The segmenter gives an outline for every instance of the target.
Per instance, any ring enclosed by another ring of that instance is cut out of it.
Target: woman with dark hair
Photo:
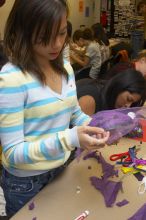
[[[103,27],[100,23],[96,23],[92,25],[91,28],[93,32],[94,39],[100,44],[104,43],[106,46],[109,46],[109,41],[107,36]]]
[[[1,124],[0,129],[0,138],[3,150],[2,162],[3,168],[1,182],[6,202],[6,211],[8,216],[15,214],[18,210],[39,192],[43,187],[54,179],[69,163],[73,158],[73,154],[76,147],[88,148],[92,149],[108,141],[109,133],[100,128],[87,126],[91,118],[83,113],[80,108],[77,101],[74,74],[70,65],[68,62],[63,63],[62,53],[66,38],[67,30],[67,22],[68,8],[66,0],[16,0],[8,18],[5,30],[4,39],[4,44],[6,52],[11,55],[10,59],[11,61],[2,68],[0,76],[0,120]]]
[[[94,39],[100,46],[101,55],[102,59],[102,63],[104,63],[110,56],[109,41],[107,36],[103,27],[100,23],[96,23],[91,26],[91,30],[93,31],[93,35]]]
[[[133,69],[127,69],[126,71],[122,72],[119,73],[107,81],[99,81],[97,82],[96,80],[86,79],[80,80],[76,82],[77,88],[77,97],[78,95],[79,104],[81,108],[86,114],[91,115],[99,111],[104,110],[109,110],[117,108],[130,107],[135,107],[142,106],[144,103],[146,99],[146,82],[144,78],[141,73]]]

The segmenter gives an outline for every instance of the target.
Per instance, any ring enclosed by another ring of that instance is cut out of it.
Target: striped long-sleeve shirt
[[[0,138],[3,149],[2,160],[3,164],[8,171],[17,176],[26,176],[39,174],[60,166],[69,158],[71,150],[72,150],[76,147],[80,147],[77,132],[77,126],[82,124],[90,120],[90,118],[82,112],[78,104],[76,93],[76,89],[73,72],[71,67],[68,62],[64,64],[68,74],[68,79],[62,78],[62,93],[60,94],[56,93],[47,86],[41,84],[33,75],[28,73],[24,74],[19,68],[9,63],[4,66],[0,74]],[[70,124],[74,128],[70,129]]]

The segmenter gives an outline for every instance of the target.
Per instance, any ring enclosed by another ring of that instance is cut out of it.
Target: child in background
[[[80,147],[88,149],[98,148],[102,144],[106,143],[109,137],[109,133],[100,128],[87,126],[91,118],[84,114],[81,110],[77,101],[74,74],[70,65],[67,61],[63,64],[62,54],[67,32],[67,22],[68,8],[66,0],[15,0],[13,7],[7,20],[4,37],[4,44],[7,55],[11,54],[11,62],[7,64],[2,68],[0,76],[0,85],[1,89],[0,96],[0,119],[1,123],[0,130],[0,138],[3,149],[2,162],[3,167],[1,183],[6,201],[6,210],[8,216],[12,216],[43,188],[47,184],[55,178],[69,163],[72,159],[75,148]]]
[[[99,44],[95,42],[93,38],[92,31],[90,29],[86,28],[82,33],[82,37],[80,38],[80,42],[82,42],[82,46],[86,46],[86,52],[82,60],[74,55],[72,53],[71,57],[72,59],[83,67],[91,66],[91,68],[89,74],[90,78],[97,79],[99,74],[102,61],[101,58],[101,54],[99,46]]]
[[[73,57],[75,56],[82,60],[83,60],[84,55],[86,51],[86,47],[83,46],[83,42],[82,41],[83,31],[79,29],[80,30],[76,30],[73,34],[73,41],[70,45],[70,50],[71,64],[75,72],[81,69],[83,67],[73,59],[72,60],[72,55]]]
[[[67,21],[67,41],[64,48],[63,53],[63,57],[66,61],[70,62],[70,46],[72,34],[72,25],[70,21]]]
[[[91,28],[92,32],[93,30],[93,35],[94,39],[98,44],[99,42],[100,52],[101,50],[101,55],[102,63],[104,63],[108,58],[109,60],[110,55],[109,42],[108,38],[104,30],[104,29],[100,23],[95,23],[97,24],[93,24]]]

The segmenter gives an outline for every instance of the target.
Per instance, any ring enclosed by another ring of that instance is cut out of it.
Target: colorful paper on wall
[[[86,7],[85,8],[85,17],[89,17],[90,13],[90,10],[88,6]]]
[[[83,12],[84,8],[84,4],[83,0],[79,0],[79,12]]]

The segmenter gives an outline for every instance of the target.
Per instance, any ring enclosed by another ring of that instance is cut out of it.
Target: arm
[[[80,56],[83,56],[85,54],[86,50],[86,48],[80,48],[76,45],[74,43],[70,43],[70,49],[72,50]]]
[[[93,97],[88,95],[84,95],[86,96],[82,96],[79,100],[79,104],[81,108],[84,113],[91,116],[92,115],[95,113],[95,107],[96,109],[95,101]]]
[[[37,130],[30,128],[37,125],[37,121],[42,119],[37,118],[33,118],[34,111],[32,107],[32,114],[26,118],[26,115],[30,113],[31,109],[29,105],[24,107],[28,93],[28,91],[24,89],[24,85],[18,85],[17,80],[9,75],[9,76],[0,77],[0,86],[1,90],[0,95],[0,138],[2,143],[3,149],[3,159],[5,166],[15,167],[16,168],[28,170],[49,169],[57,165],[58,163],[63,164],[65,157],[66,152],[73,150],[76,146],[80,147],[78,139],[77,131],[77,127],[71,128],[73,129],[68,129],[68,125],[66,128],[62,129],[56,127],[56,132],[52,133],[53,132],[53,128],[49,130],[46,134],[41,134],[41,130],[38,126]],[[85,116],[85,117],[81,114],[77,115],[73,111],[74,118],[81,126],[80,119],[83,123],[90,119]],[[39,87],[37,84],[34,86]],[[13,82],[13,88],[11,87]],[[50,123],[49,119],[47,123]],[[27,84],[28,88],[30,86]],[[40,134],[36,133],[40,132]]]
[[[68,117],[72,108],[71,120],[72,125],[80,125],[89,122],[90,118],[81,112],[76,100],[71,96],[75,96],[73,90],[69,93],[68,99],[69,108],[62,112],[65,116],[61,115],[60,111],[57,111],[57,115],[55,114],[49,115],[46,111],[46,116],[40,117],[41,112],[48,108],[48,111],[52,104],[48,103],[48,97],[45,105],[41,106],[41,100],[27,104],[26,100],[29,92],[32,95],[34,88],[41,86],[37,83],[27,82],[26,86],[25,84],[17,81],[15,75],[19,76],[22,73],[11,74],[11,78],[9,72],[6,76],[3,72],[0,78],[0,122],[1,120],[0,129],[0,137],[3,148],[3,163],[6,167],[27,170],[45,170],[57,167],[63,164],[67,159],[68,152],[81,145],[83,147],[93,145],[98,141],[94,138],[88,136],[89,129],[93,133],[93,128],[75,127],[71,129],[68,129],[69,124]],[[103,129],[94,129],[94,133],[103,133]],[[106,141],[107,137],[104,137],[102,141]],[[57,118],[57,120],[54,121],[53,122],[53,118]],[[45,128],[41,125],[45,123]],[[46,101],[43,98],[42,102]],[[57,124],[54,127],[54,122]],[[71,108],[70,103],[73,105]],[[48,105],[47,108],[44,106]],[[31,87],[33,83],[33,88]]]
[[[89,57],[85,56],[84,56],[82,60],[81,58],[76,56],[77,55],[71,54],[70,55],[70,56],[74,62],[78,63],[79,64],[84,67],[88,65],[90,60],[89,61]]]

